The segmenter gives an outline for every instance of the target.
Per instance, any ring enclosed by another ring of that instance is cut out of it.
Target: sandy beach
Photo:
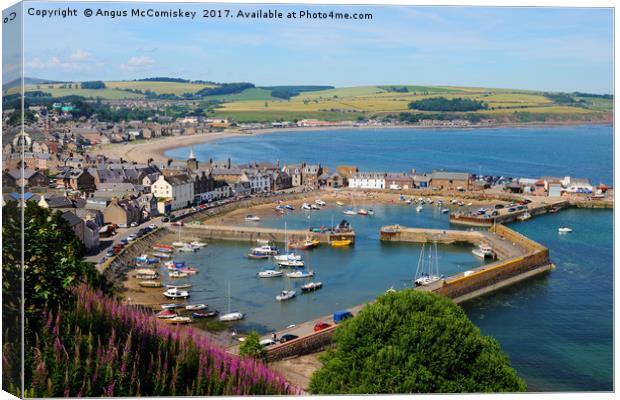
[[[247,130],[231,129],[219,132],[214,132],[185,136],[168,136],[155,139],[145,140],[115,144],[100,145],[94,149],[96,153],[103,154],[113,159],[120,159],[129,160],[139,163],[145,163],[150,159],[159,163],[166,162],[169,158],[164,154],[168,150],[202,144],[233,137],[239,137],[278,133],[289,134],[303,132],[312,132],[328,130],[396,129],[458,129],[466,131],[471,130],[497,128],[501,127],[512,128],[522,128],[542,126],[549,127],[571,125],[598,124],[608,124],[609,122],[562,121],[564,122],[519,124],[513,123],[494,124],[481,126],[432,127],[424,126],[402,125],[358,126],[307,127],[279,128],[270,128]]]

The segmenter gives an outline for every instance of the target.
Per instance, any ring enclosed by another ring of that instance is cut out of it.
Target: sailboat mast
[[[226,312],[230,313],[231,311],[230,293],[230,280],[228,283],[228,309],[227,307],[228,311]]]

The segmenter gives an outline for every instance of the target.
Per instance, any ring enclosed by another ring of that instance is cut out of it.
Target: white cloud
[[[71,54],[70,59],[74,61],[86,61],[90,59],[91,58],[91,54],[85,51],[83,51],[79,49],[78,49],[73,53]]]
[[[31,59],[24,64],[25,69],[43,70],[52,69],[60,69],[68,71],[77,70],[81,69],[83,67],[77,63],[73,62],[62,61],[58,56],[54,56],[46,60],[43,60],[36,58]]]
[[[138,69],[143,69],[152,65],[156,62],[151,58],[146,56],[133,56],[125,63],[120,65],[121,70],[132,71]]]

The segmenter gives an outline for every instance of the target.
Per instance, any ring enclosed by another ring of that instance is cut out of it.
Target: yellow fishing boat
[[[331,244],[332,247],[346,247],[351,245],[352,243],[352,241],[348,239],[343,239],[339,240],[332,240],[330,244]]]
[[[344,206],[345,204],[344,202],[338,201],[335,203],[339,206]]]

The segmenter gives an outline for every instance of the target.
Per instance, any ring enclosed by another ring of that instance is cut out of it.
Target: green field
[[[573,95],[574,103],[558,104],[539,91],[498,88],[483,88],[469,87],[405,85],[394,84],[388,85],[348,87],[302,92],[287,100],[273,97],[269,88],[253,87],[234,94],[204,96],[202,107],[210,110],[209,115],[231,118],[238,122],[287,120],[292,121],[305,118],[314,118],[332,121],[355,120],[359,117],[378,118],[409,112],[420,113],[407,108],[412,101],[441,96],[449,99],[457,97],[481,101],[488,105],[488,109],[475,112],[479,115],[504,121],[532,119],[566,120],[573,118],[577,120],[600,119],[613,111],[613,100],[599,97]],[[210,86],[206,84],[147,81],[106,81],[106,90],[80,89],[78,83],[27,85],[26,91],[37,90],[51,93],[53,97],[77,95],[93,99],[98,98],[114,100],[144,98],[142,94],[128,92],[120,89],[148,90],[158,94],[172,94],[180,96],[186,93],[193,93]],[[221,102],[213,109],[213,104],[205,104],[211,101]],[[450,113],[457,116],[468,113]],[[408,88],[406,92],[400,91],[404,87]]]

